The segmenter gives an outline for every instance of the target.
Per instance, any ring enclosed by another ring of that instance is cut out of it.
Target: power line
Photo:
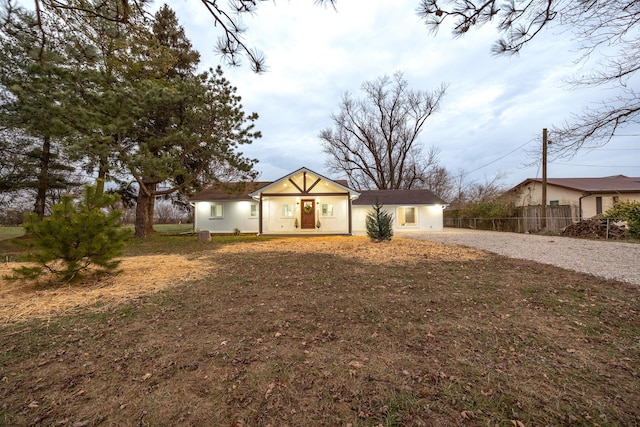
[[[581,167],[593,167],[620,168],[640,168],[640,165],[593,165],[579,164],[563,163],[553,162],[554,165],[572,166]]]
[[[530,143],[534,141],[533,140],[529,140],[523,144],[506,154],[496,159],[477,168],[470,171],[465,172],[464,174],[468,174],[472,173],[486,167],[499,161],[519,150]],[[462,176],[463,174],[462,174],[458,176]]]
[[[618,149],[614,148],[594,148],[589,151],[597,151],[595,150],[602,151],[640,151],[640,148],[622,148]]]

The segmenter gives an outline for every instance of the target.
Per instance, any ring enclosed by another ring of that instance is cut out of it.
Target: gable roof
[[[321,175],[315,172],[303,167],[275,181],[237,182],[218,182],[196,194],[189,199],[191,202],[222,200],[253,200],[266,190],[301,173],[309,173],[332,183],[342,190],[346,193],[348,192],[352,198],[358,197],[359,193],[349,188],[346,180],[332,180]]]
[[[583,192],[586,193],[631,193],[640,192],[640,177],[629,177],[621,175],[596,178],[547,178],[547,184]],[[536,178],[529,178],[512,188],[515,190],[530,183],[542,183],[542,179]]]
[[[375,205],[376,201],[384,205],[445,205],[446,203],[429,190],[423,189],[417,189],[413,190],[363,190],[359,198],[353,201],[353,205]]]
[[[190,198],[191,202],[204,201],[227,200],[253,200],[274,186],[301,173],[309,173],[332,183],[342,190],[349,193],[354,205],[361,205],[371,206],[378,202],[384,205],[447,205],[444,201],[429,190],[424,189],[408,190],[365,190],[358,192],[349,188],[346,180],[332,180],[303,167],[273,182],[219,182],[198,193]]]
[[[250,196],[256,198],[260,196],[260,193],[266,192],[270,189],[286,181],[291,181],[296,175],[309,173],[309,174],[317,176],[318,178],[332,183],[345,192],[349,193],[351,198],[358,197],[359,193],[349,188],[347,182],[344,180],[333,180],[315,172],[305,167],[299,169],[276,180],[262,187],[257,189],[250,193]],[[304,191],[311,191],[311,188],[303,188]]]

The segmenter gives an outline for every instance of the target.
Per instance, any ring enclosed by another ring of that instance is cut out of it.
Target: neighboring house
[[[358,192],[349,188],[346,181],[329,179],[306,168],[302,168],[273,182],[218,183],[193,196],[190,200],[194,208],[194,229],[207,230],[213,233],[231,233],[238,229],[244,233],[305,235],[314,234],[362,234],[366,233],[365,218],[377,199],[394,217],[394,231],[441,231],[443,227],[443,209],[447,204],[427,190],[379,190]]]
[[[572,215],[575,220],[582,218],[589,218],[605,212],[619,201],[640,201],[640,177],[627,177],[622,175],[597,178],[547,178],[547,204],[551,206],[556,205],[568,205],[572,207]],[[516,206],[523,206],[542,205],[542,180],[529,178],[511,189],[516,198]]]

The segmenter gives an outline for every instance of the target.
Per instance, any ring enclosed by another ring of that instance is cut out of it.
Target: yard
[[[483,425],[517,426],[568,425],[630,426],[640,424],[640,291],[637,287],[551,267],[443,244],[394,238],[391,242],[375,244],[362,237],[268,239],[244,236],[214,237],[211,243],[197,243],[195,236],[157,236],[130,244],[119,276],[72,287],[20,286],[3,282],[0,294],[0,425],[56,425],[65,426],[128,425],[305,426],[309,425],[394,426]],[[5,241],[1,249],[14,251]]]

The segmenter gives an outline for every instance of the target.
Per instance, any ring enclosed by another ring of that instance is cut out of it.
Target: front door
[[[313,229],[315,226],[315,200],[311,199],[312,200],[301,200],[302,207],[301,212],[301,229]]]

